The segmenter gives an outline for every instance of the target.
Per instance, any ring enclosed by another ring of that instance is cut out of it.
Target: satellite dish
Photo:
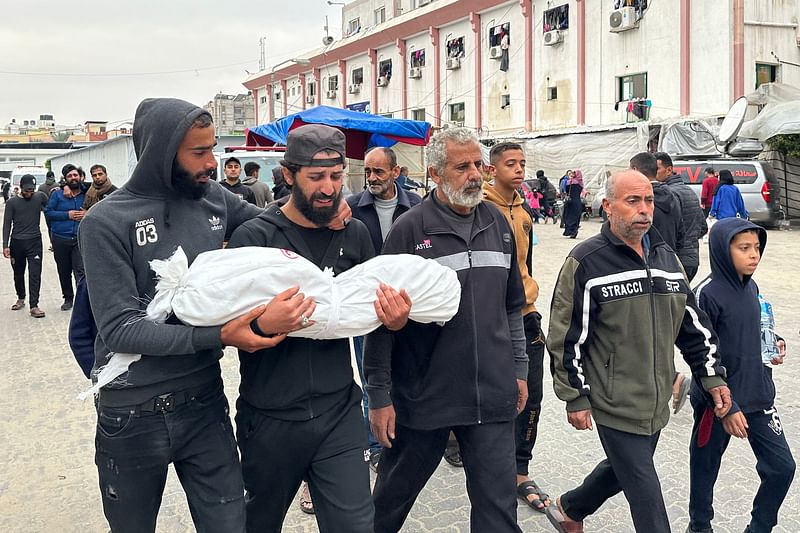
[[[726,144],[731,141],[735,140],[738,133],[744,121],[748,105],[746,97],[742,96],[736,100],[730,108],[723,121],[720,127],[718,135],[718,141],[722,144]]]
[[[326,35],[328,36],[323,37],[322,41],[325,46],[327,46],[333,43],[334,39],[332,36]]]

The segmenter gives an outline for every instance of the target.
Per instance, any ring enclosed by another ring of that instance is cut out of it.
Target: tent
[[[297,127],[307,124],[324,124],[338,128],[345,133],[347,141],[347,157],[362,160],[367,149],[376,146],[390,147],[399,142],[420,146],[427,145],[431,132],[431,126],[428,122],[403,119],[396,119],[355,111],[327,106],[318,106],[282,118],[270,123],[246,129],[246,146],[271,146],[277,144],[285,145],[288,132]]]

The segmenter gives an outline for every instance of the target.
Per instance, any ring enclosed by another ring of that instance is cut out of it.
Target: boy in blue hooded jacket
[[[733,400],[733,406],[724,418],[716,420],[710,401],[700,387],[693,383],[690,397],[694,412],[694,424],[690,449],[690,521],[687,533],[712,533],[711,522],[713,515],[713,490],[719,471],[722,457],[732,436],[748,439],[757,461],[756,467],[761,483],[754,499],[750,522],[744,533],[770,532],[777,523],[778,512],[792,482],[795,466],[774,402],[775,390],[771,368],[762,362],[759,290],[752,278],[766,245],[767,234],[764,229],[744,219],[731,218],[718,221],[710,232],[710,251],[711,273],[695,290],[699,306],[707,313],[719,339],[719,348]],[[782,364],[785,353],[785,341],[778,339],[779,356],[772,358],[771,364]]]

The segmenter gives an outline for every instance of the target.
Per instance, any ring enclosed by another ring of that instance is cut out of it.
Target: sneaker
[[[370,469],[377,474],[381,451],[379,449],[375,451],[371,451],[369,455],[369,463]]]
[[[44,311],[42,310],[37,306],[30,309],[30,315],[35,318],[43,318],[46,316]]]
[[[11,306],[11,310],[18,310],[22,309],[25,305],[25,300],[23,299],[19,299]]]
[[[72,309],[73,305],[73,301],[71,300],[65,300],[63,304],[61,305],[60,309],[63,311],[68,311]]]

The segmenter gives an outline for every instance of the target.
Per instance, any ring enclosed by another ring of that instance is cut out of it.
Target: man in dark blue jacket
[[[374,147],[365,154],[364,169],[367,189],[346,199],[352,210],[353,218],[360,220],[367,226],[375,252],[379,254],[391,226],[398,217],[420,202],[421,198],[416,194],[406,190],[400,185],[401,169],[398,165],[396,154],[391,148]],[[376,471],[380,453],[380,445],[369,428],[368,414],[369,410],[368,396],[365,391],[363,399],[364,415],[368,431],[369,459],[371,467]],[[363,350],[363,337],[354,337],[356,357],[363,384],[364,382],[362,362]]]
[[[71,276],[75,277],[76,283],[84,274],[83,262],[78,246],[78,227],[86,212],[82,208],[85,198],[86,187],[83,182],[84,175],[81,169],[71,164],[66,164],[61,171],[66,186],[62,189],[53,189],[45,210],[46,219],[51,222],[51,240],[64,301],[60,310],[68,311],[73,307],[74,291]]]

